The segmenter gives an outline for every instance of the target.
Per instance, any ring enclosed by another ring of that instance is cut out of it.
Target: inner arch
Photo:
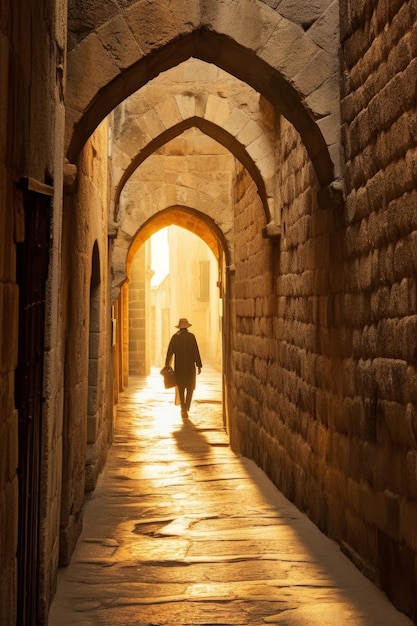
[[[229,150],[244,166],[248,171],[257,186],[258,192],[264,207],[267,224],[271,218],[264,180],[257,166],[245,148],[237,139],[217,125],[206,119],[195,116],[172,126],[150,142],[134,157],[129,165],[124,172],[116,188],[114,205],[115,205],[114,219],[117,220],[117,213],[120,196],[127,182],[143,161],[169,141],[180,135],[186,130],[193,127],[197,128],[205,134],[209,136]]]
[[[179,226],[188,230],[201,238],[208,246],[212,251],[219,265],[221,265],[223,254],[225,259],[226,264],[229,264],[230,254],[223,234],[211,218],[190,207],[177,205],[166,208],[150,218],[139,228],[129,248],[127,260],[127,269],[139,248],[154,234],[163,228],[172,225]]]

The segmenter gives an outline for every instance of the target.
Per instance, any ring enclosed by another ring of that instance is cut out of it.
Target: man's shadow
[[[194,455],[209,454],[212,449],[206,438],[195,426],[189,418],[183,418],[181,427],[173,432],[177,447],[189,455]]]

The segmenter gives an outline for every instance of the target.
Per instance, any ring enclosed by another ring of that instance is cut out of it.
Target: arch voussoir
[[[97,35],[101,43],[106,50],[108,54],[121,71],[136,62],[143,54],[137,40],[123,15],[117,15],[97,29]]]
[[[130,5],[124,12],[124,18],[136,41],[141,50],[143,55],[148,55],[173,39],[187,35],[199,28],[201,23],[200,4],[198,0],[160,0],[153,2],[140,0]]]
[[[251,0],[240,0],[236,2],[222,3],[203,0],[202,17],[202,26],[207,29],[234,39],[239,44],[250,50],[256,52],[264,46],[275,29],[277,24],[283,19],[278,12],[261,1],[255,2]]]
[[[91,104],[91,99],[103,88],[120,75],[120,68],[108,52],[96,33],[91,33],[70,53],[68,61],[68,86],[66,96],[67,106],[80,114]]]

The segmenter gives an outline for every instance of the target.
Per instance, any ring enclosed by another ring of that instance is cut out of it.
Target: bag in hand
[[[160,374],[163,376],[164,380],[164,386],[166,389],[171,388],[176,386],[176,378],[174,370],[170,367],[165,367],[160,370]]]

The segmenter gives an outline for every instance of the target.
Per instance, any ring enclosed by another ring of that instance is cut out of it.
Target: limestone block
[[[411,363],[415,361],[417,346],[417,315],[411,315],[399,321],[398,326],[398,333],[401,353],[404,359]]]
[[[336,144],[340,141],[340,116],[339,112],[335,112],[330,115],[324,117],[318,120],[317,124],[329,145]],[[338,148],[340,151],[340,143]]]
[[[293,83],[298,91],[307,95],[312,93],[320,87],[327,79],[338,71],[337,56],[329,53],[323,50],[312,50],[311,55],[308,60],[293,77]]]
[[[304,33],[301,27],[277,15],[274,22],[274,29],[271,35],[258,51],[260,58],[273,67],[278,69],[287,79],[291,72],[286,69],[286,58],[291,56],[294,57],[297,42],[303,37]],[[302,55],[305,63],[309,60],[310,56]],[[309,50],[314,54],[317,50],[313,43],[314,50]],[[298,71],[302,68],[300,64]]]
[[[315,0],[306,4],[301,4],[292,0],[282,0],[279,4],[278,11],[284,16],[290,20],[296,22],[302,26],[307,27],[317,21],[327,9],[330,4],[338,4],[331,1],[333,0]]]
[[[95,442],[97,438],[98,430],[98,423],[97,416],[96,414],[90,415],[92,414],[88,414],[87,417],[87,444],[90,444]]]
[[[306,97],[306,104],[314,113],[317,118],[329,115],[338,110],[339,78],[338,74],[333,74],[325,81],[319,87]]]
[[[273,152],[273,148],[270,143],[269,139],[264,134],[260,135],[260,136],[247,146],[247,152],[252,158],[255,163],[261,162],[265,162],[266,157],[270,157],[270,161],[272,162],[274,158]],[[270,167],[267,172],[270,176],[272,173],[272,168],[270,162]]]
[[[127,168],[131,161],[131,157],[126,151],[125,147],[120,145],[120,143],[114,142],[112,149],[112,177],[113,181],[118,183],[124,172]],[[138,132],[139,138],[137,146],[138,151],[151,140],[149,136],[145,137],[142,132]]]
[[[112,0],[101,0],[97,2],[92,1],[87,3],[83,0],[72,0],[68,16],[66,13],[66,8],[65,4],[60,10],[65,14],[65,19],[69,21],[69,40],[68,44],[70,50],[75,45],[93,30],[94,26],[98,27],[108,20],[111,20],[119,11]]]
[[[237,135],[237,140],[244,145],[247,146],[257,140],[260,136],[264,134],[263,128],[255,120],[251,119],[248,122]]]
[[[219,3],[218,0],[204,0],[202,10],[201,23],[205,26],[213,31],[225,34],[231,37],[236,41],[249,49],[258,50],[269,38],[275,27],[275,23],[282,18],[275,12],[263,3],[258,1],[254,2],[250,0],[239,0],[233,3]]]
[[[389,304],[389,309],[391,317],[397,317],[399,318],[407,316],[410,312],[408,302],[408,279],[404,278],[400,283],[394,283],[391,288]]]
[[[232,111],[223,128],[232,135],[237,136],[248,123],[250,119],[246,113],[240,109],[236,108]]]
[[[228,119],[230,115],[230,107],[228,99],[219,97],[212,94],[208,95],[204,114],[204,118],[223,128],[225,126]]]
[[[177,103],[175,99],[168,99],[160,103],[155,106],[155,110],[159,118],[161,123],[164,128],[169,128],[174,125],[179,123],[182,119],[181,115],[178,108]]]
[[[338,53],[340,38],[339,30],[340,16],[339,7],[340,3],[332,0],[323,0],[320,4],[319,9],[321,13],[308,30],[309,35],[319,47],[336,57]],[[314,8],[309,4],[310,11],[318,8],[317,4]]]
[[[408,406],[403,403],[384,401],[379,400],[378,405],[379,409],[384,420],[384,424],[392,442],[401,446],[414,446],[414,434],[408,429],[406,415]]]
[[[125,10],[124,14],[128,26],[142,51],[146,54],[180,36],[192,32],[200,24],[200,12],[199,3],[194,0],[176,0],[175,5],[169,0],[160,0],[156,2],[148,2],[148,0],[138,0]]]
[[[359,496],[359,512],[363,518],[364,517],[367,522],[379,527],[383,526],[384,516],[384,502],[382,493],[377,491],[372,490],[367,482],[363,482],[358,486]]]
[[[409,29],[409,24],[403,23],[405,35],[390,49],[387,60],[387,72],[390,77],[400,75],[404,72],[404,99],[404,110],[412,109],[412,105],[414,90],[408,80],[415,80],[416,76],[416,60],[413,56],[412,48],[413,44],[412,40],[413,32],[405,32]]]
[[[139,122],[139,126],[142,131],[146,137],[153,139],[161,134],[165,129],[165,128],[157,112],[153,109],[149,109],[148,111],[141,116]]]
[[[118,15],[108,21],[97,30],[97,34],[104,47],[117,65],[122,70],[133,64],[141,55],[141,51],[130,29],[122,16]]]
[[[180,93],[182,94],[176,94],[175,97],[177,104],[178,109],[183,120],[185,120],[195,116],[196,110],[196,99],[194,95],[190,94]]]
[[[234,21],[235,10],[236,8],[235,3],[219,2],[216,0],[203,0],[201,3],[201,26],[207,26],[217,32],[223,33],[227,31],[227,30]]]
[[[372,285],[372,276],[371,267],[372,269],[371,257],[366,255],[362,255],[359,260],[359,286],[362,291],[366,291],[370,289]]]
[[[96,33],[93,33],[88,36],[79,44],[74,49],[70,54],[68,60],[68,75],[67,106],[76,111],[82,111],[86,109],[94,95],[111,80],[120,73],[120,69],[104,48]]]
[[[401,403],[403,399],[406,382],[407,372],[407,364],[405,361],[398,359],[388,359],[378,358],[373,360],[373,369],[375,373],[375,379],[378,385],[380,392],[382,398],[389,400],[396,401]]]

